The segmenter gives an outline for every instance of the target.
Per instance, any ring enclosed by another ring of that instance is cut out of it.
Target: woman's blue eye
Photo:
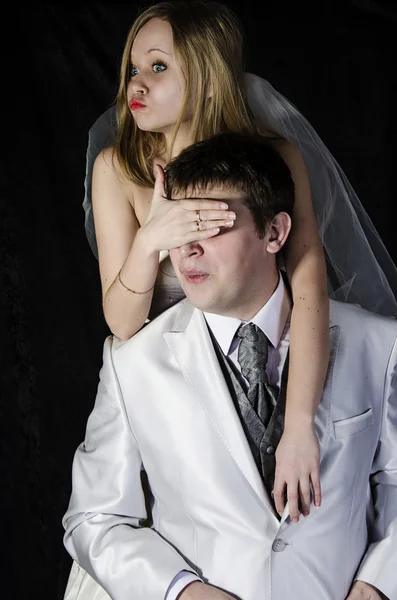
[[[155,73],[160,73],[167,69],[167,65],[161,61],[158,61],[152,64],[152,68]],[[134,77],[135,76],[139,73],[139,69],[135,68],[137,67],[132,66],[130,69],[130,77]]]
[[[160,61],[153,64],[152,67],[155,73],[158,73],[164,71],[167,67],[164,63]]]

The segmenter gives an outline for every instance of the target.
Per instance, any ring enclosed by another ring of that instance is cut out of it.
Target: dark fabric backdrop
[[[108,330],[102,316],[98,267],[85,238],[82,207],[87,130],[112,101],[116,91],[118,66],[127,30],[135,17],[138,3],[90,3],[86,5],[48,4],[8,7],[11,12],[3,21],[2,82],[3,147],[0,204],[2,286],[0,443],[1,455],[1,596],[8,599],[62,599],[71,560],[63,548],[61,518],[67,507],[71,486],[71,464],[74,451],[83,438],[86,420],[94,401],[103,342]],[[308,117],[346,172],[395,261],[397,257],[394,222],[395,212],[395,164],[394,149],[396,92],[394,59],[397,13],[392,2],[369,1],[319,2],[314,9],[311,2],[276,2],[227,2],[243,20],[247,41],[247,69],[265,77]]]

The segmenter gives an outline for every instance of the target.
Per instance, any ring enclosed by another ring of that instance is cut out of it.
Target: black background
[[[16,599],[62,599],[71,560],[63,548],[61,519],[69,501],[73,452],[83,439],[86,420],[94,401],[103,342],[108,331],[102,315],[98,266],[85,238],[82,207],[87,133],[94,120],[111,104],[116,91],[118,67],[127,32],[140,4],[92,2],[86,5],[50,4],[12,6],[2,25],[2,64],[3,136],[0,185],[0,242],[3,309],[1,313],[1,402],[0,407],[1,497],[1,597]],[[246,69],[266,78],[304,113],[342,166],[396,263],[397,257],[395,226],[395,116],[397,101],[395,54],[397,11],[392,2],[359,1],[279,2],[226,2],[242,19],[247,41]]]

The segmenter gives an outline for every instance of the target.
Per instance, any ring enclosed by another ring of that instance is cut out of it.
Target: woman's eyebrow
[[[151,48],[146,52],[146,56],[147,55],[152,52],[157,51],[161,52],[165,54],[170,55],[169,53],[162,49],[158,47],[153,47],[155,48]]]

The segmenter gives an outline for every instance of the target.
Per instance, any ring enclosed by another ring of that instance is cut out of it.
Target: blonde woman
[[[117,100],[117,123],[115,132],[102,130],[103,140],[94,143],[105,145],[105,139],[113,134],[112,145],[101,150],[95,161],[91,184],[88,164],[87,192],[92,192],[92,213],[89,194],[85,203],[88,235],[93,249],[97,247],[102,287],[104,316],[113,334],[124,340],[133,336],[145,323],[183,297],[172,271],[167,251],[191,241],[217,235],[226,227],[233,227],[235,216],[226,205],[210,200],[172,202],[163,196],[164,167],[186,146],[220,132],[259,132],[270,138],[290,168],[295,187],[294,227],[283,258],[293,300],[289,373],[284,432],[276,452],[274,499],[276,509],[281,516],[288,499],[291,521],[298,522],[300,513],[308,516],[312,497],[315,506],[320,507],[319,446],[313,423],[328,365],[329,335],[327,270],[320,230],[324,241],[330,222],[329,216],[337,203],[350,202],[338,172],[340,197],[320,198],[322,183],[329,193],[328,183],[309,179],[304,160],[314,171],[310,153],[314,139],[319,160],[323,161],[322,177],[331,179],[337,171],[337,166],[302,116],[264,81],[244,74],[242,62],[242,36],[237,19],[229,9],[215,2],[158,3],[142,13],[131,27],[124,49]],[[66,595],[72,599],[80,589],[79,598],[108,597],[93,595],[96,584],[85,574],[74,580],[78,567],[74,566]],[[378,263],[371,254],[371,259],[384,287],[385,299],[394,310],[393,298]],[[289,111],[287,121],[298,118],[290,129],[301,134],[292,144],[286,140],[294,137],[279,117]],[[334,288],[342,288],[350,277],[335,264],[333,272],[340,275]],[[112,115],[108,113],[97,126],[100,130]],[[332,243],[325,248],[332,261]],[[312,189],[316,192],[314,216]]]

